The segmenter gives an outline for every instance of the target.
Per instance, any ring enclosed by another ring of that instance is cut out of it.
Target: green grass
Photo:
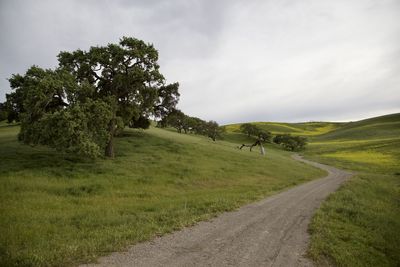
[[[354,177],[328,198],[314,216],[309,229],[311,234],[311,245],[309,249],[309,254],[319,265],[352,266],[399,266],[400,260],[400,215],[399,198],[400,176],[369,173],[361,173]]]
[[[335,131],[329,132],[325,134],[318,137],[318,140],[324,141],[333,140],[366,140],[371,139],[394,138],[399,137],[400,129],[400,113],[378,117],[344,124],[339,128]]]
[[[258,152],[241,151],[232,143],[227,140],[214,143],[205,137],[179,134],[170,131],[153,128],[145,131],[127,130],[116,142],[116,156],[115,160],[99,159],[94,161],[56,152],[44,147],[32,147],[20,144],[15,140],[19,127],[0,124],[0,131],[0,266],[69,266],[93,260],[100,255],[124,248],[128,245],[152,238],[211,217],[221,212],[234,209],[244,204],[278,192],[284,189],[324,175],[322,171],[292,160],[289,153],[280,150],[271,145],[267,145],[267,157],[261,157]]]
[[[251,122],[256,125],[260,128],[264,130],[269,131],[274,134],[287,134],[307,136],[312,136],[324,134],[328,133],[337,129],[344,125],[343,123],[323,122],[316,122],[294,123],[270,122]],[[240,129],[241,123],[233,124],[225,126],[228,133],[240,133]]]
[[[255,122],[258,126],[270,131],[275,134],[286,133],[308,137],[309,143],[303,155],[313,160],[357,172],[354,176],[324,202],[313,218],[310,226],[311,240],[309,255],[318,265],[355,266],[400,266],[400,113],[383,116],[355,122],[345,123],[314,122],[308,123],[287,123]],[[229,140],[240,140],[239,128],[240,123],[226,126],[227,131],[226,135]]]
[[[311,240],[309,254],[319,265],[356,266],[400,266],[400,137],[400,113],[386,116],[346,124],[335,131],[313,138],[305,155],[314,160],[357,172],[355,176],[327,199],[316,213],[310,226]]]

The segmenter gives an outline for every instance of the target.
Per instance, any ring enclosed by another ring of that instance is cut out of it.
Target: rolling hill
[[[308,253],[320,266],[400,266],[400,208],[399,204],[400,194],[400,113],[347,123],[314,122],[308,123],[286,123],[254,122],[258,126],[275,134],[285,133],[306,136],[309,142],[306,150],[302,152],[306,158],[352,171],[356,174],[336,192],[332,194],[316,213],[309,228],[311,235],[311,243]],[[245,136],[239,132],[240,124],[227,125],[226,139],[233,141],[246,141]]]
[[[353,122],[343,123],[321,122],[291,123],[267,122],[252,122],[257,126],[274,134],[288,133],[294,135],[307,136],[309,144],[304,153],[308,156],[321,161],[328,159],[330,163],[334,160],[339,158],[340,162],[344,162],[348,165],[341,165],[340,167],[357,169],[363,169],[367,164],[369,168],[382,169],[394,172],[398,169],[398,164],[400,160],[400,120],[400,113],[397,113]],[[226,130],[225,139],[230,141],[239,143],[244,142],[251,142],[254,140],[240,133],[240,124],[225,125]]]
[[[237,144],[255,141],[239,132],[240,124],[228,125],[224,140],[213,142],[202,136],[178,134],[172,131],[154,128],[144,131],[128,129],[116,140],[117,156],[115,160],[100,159],[89,160],[68,154],[62,154],[45,147],[31,147],[18,143],[16,137],[19,126],[0,123],[0,236],[0,266],[68,266],[93,259],[116,249],[163,234],[211,217],[309,180],[322,176],[323,172],[290,159],[291,153],[282,150],[278,145],[266,144],[267,156],[262,158],[258,152],[237,149]],[[313,259],[323,264],[327,262],[343,266],[394,266],[399,262],[400,218],[399,200],[400,151],[400,113],[349,123],[315,122],[301,123],[283,123],[257,122],[257,126],[275,133],[289,133],[308,137],[309,145],[303,153],[308,158],[358,172],[355,176],[325,202],[315,216],[311,225],[312,241],[309,253]]]
[[[92,260],[99,256],[180,228],[214,216],[219,213],[237,208],[245,203],[251,202],[304,182],[323,176],[325,172],[293,160],[287,152],[268,146],[268,156],[263,157],[257,152],[239,150],[234,143],[223,141],[214,142],[202,136],[180,134],[168,130],[153,128],[144,131],[128,129],[116,140],[116,158],[112,160],[104,159],[90,160],[69,154],[62,154],[46,147],[32,147],[18,143],[16,136],[20,126],[1,123],[0,128],[0,266],[69,266]]]

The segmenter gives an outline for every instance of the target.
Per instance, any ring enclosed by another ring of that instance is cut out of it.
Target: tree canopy
[[[269,142],[272,136],[270,132],[262,129],[253,124],[249,123],[245,123],[240,126],[240,131],[248,136],[248,137],[253,136],[259,139],[260,141]]]
[[[219,126],[217,122],[213,121],[205,121],[201,119],[196,117],[192,117],[185,114],[181,111],[177,109],[175,109],[172,111],[160,121],[158,123],[158,127],[169,127],[167,126],[173,127],[180,133],[184,132],[185,133],[192,133],[206,136],[210,138],[214,141],[223,136],[221,135],[225,130],[223,127]]]
[[[273,139],[274,143],[282,145],[284,149],[291,151],[296,151],[304,149],[307,143],[307,138],[299,136],[293,136],[289,134],[277,134]]]
[[[165,84],[165,79],[159,71],[158,58],[158,52],[153,46],[135,38],[123,37],[118,44],[111,44],[101,47],[91,47],[88,51],[78,50],[71,52],[62,52],[58,55],[59,67],[54,70],[45,70],[33,65],[24,75],[15,74],[9,79],[10,85],[14,92],[7,96],[7,105],[18,114],[17,119],[21,120],[21,131],[19,135],[20,140],[29,144],[39,144],[48,145],[57,149],[93,156],[100,156],[102,149],[107,157],[114,157],[113,139],[125,126],[140,127],[148,127],[147,123],[150,117],[163,118],[174,109],[179,99],[178,83]]]
[[[5,103],[0,103],[0,121],[2,121],[6,120],[8,115],[6,105]]]

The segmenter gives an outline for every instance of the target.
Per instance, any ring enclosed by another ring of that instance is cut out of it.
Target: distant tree
[[[260,129],[257,134],[258,139],[263,142],[270,142],[272,137],[272,135],[269,131],[265,131]]]
[[[278,134],[273,138],[273,142],[277,144],[281,144],[282,143],[289,138],[290,138],[290,135],[288,134]]]
[[[221,138],[221,134],[222,134],[225,128],[219,126],[217,122],[213,121],[210,121],[205,123],[206,135],[214,141],[216,141],[217,138]]]
[[[6,120],[8,115],[6,107],[6,104],[4,103],[0,103],[0,121],[2,121]]]
[[[134,128],[147,129],[150,127],[151,123],[149,119],[142,116],[140,116],[140,117],[136,119],[132,119],[129,125],[130,128]]]
[[[177,109],[173,109],[170,113],[157,123],[157,126],[162,128],[170,126],[175,128],[180,133],[184,132],[185,134],[190,133],[198,134],[200,135],[204,135],[210,138],[214,141],[222,137],[222,133],[224,132],[225,128],[219,126],[217,122],[213,121],[209,121],[207,122],[196,117],[192,117],[185,114],[181,111]]]
[[[303,150],[305,147],[307,143],[307,139],[305,137],[297,136],[292,136],[289,134],[279,134],[281,135],[276,135],[273,139],[274,144],[275,143],[280,144],[284,147],[284,149],[291,151],[296,151]]]
[[[206,131],[206,122],[196,117],[188,117],[187,122],[188,122],[189,130],[190,132],[195,134],[204,135]]]
[[[161,126],[165,127],[169,126],[173,127],[180,133],[182,133],[182,130],[184,130],[186,121],[185,123],[186,116],[183,112],[177,109],[173,109],[167,116],[166,115],[160,123]]]
[[[296,144],[294,148],[291,150],[301,150],[305,149],[305,147],[307,144],[307,139],[306,137],[296,136],[292,138],[295,140]]]
[[[50,145],[62,150],[72,151],[85,154],[98,155],[102,148],[107,157],[114,157],[113,139],[126,125],[133,125],[143,118],[147,119],[151,116],[162,117],[169,113],[175,106],[179,98],[178,83],[165,85],[165,79],[159,71],[158,58],[158,52],[151,44],[147,44],[139,39],[123,37],[118,44],[109,44],[103,47],[92,47],[87,51],[77,50],[73,52],[61,52],[58,57],[59,63],[59,68],[55,70],[44,70],[34,66],[30,68],[24,76],[14,74],[10,81],[11,86],[15,91],[7,99],[13,109],[18,113],[18,117],[21,121],[21,128],[20,139],[26,143]],[[71,138],[72,142],[62,141],[67,138]],[[61,132],[71,133],[62,137]]]
[[[259,131],[258,127],[250,123],[245,123],[240,126],[240,131],[245,134],[249,137],[251,136],[255,136],[257,135]]]

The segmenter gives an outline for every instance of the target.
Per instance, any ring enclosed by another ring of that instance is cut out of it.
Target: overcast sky
[[[5,101],[5,94],[10,91],[7,79],[14,73],[23,73],[33,64],[50,69],[57,65],[56,55],[62,50],[71,51],[79,48],[86,50],[91,46],[117,42],[121,36],[132,36],[153,44],[159,50],[161,71],[169,82],[179,81],[180,85],[181,100],[178,106],[187,114],[209,120],[215,120],[222,124],[249,121],[311,121],[323,120],[338,121],[353,120],[391,113],[400,112],[400,0],[394,0],[324,0],[202,1],[179,0],[173,1],[106,1],[0,0],[0,102]]]

